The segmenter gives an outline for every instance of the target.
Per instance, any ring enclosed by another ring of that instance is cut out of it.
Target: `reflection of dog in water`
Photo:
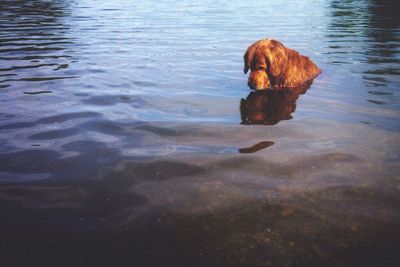
[[[301,87],[293,88],[289,88],[262,90],[253,91],[248,95],[246,99],[241,99],[240,106],[242,124],[256,124],[273,125],[282,120],[288,120],[292,118],[291,114],[296,110],[296,102],[300,94],[304,94],[311,84],[311,82]]]

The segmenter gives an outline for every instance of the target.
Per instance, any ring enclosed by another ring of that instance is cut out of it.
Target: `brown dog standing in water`
[[[244,71],[246,74],[250,68],[251,72],[248,80],[248,84],[251,89],[260,90],[270,88],[287,88],[300,86],[313,79],[321,73],[320,69],[307,57],[304,56],[292,49],[285,47],[281,42],[271,39],[262,39],[249,46],[244,56]]]

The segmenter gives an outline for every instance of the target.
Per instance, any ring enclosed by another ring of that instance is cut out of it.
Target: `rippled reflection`
[[[292,119],[292,113],[294,113],[296,109],[296,102],[300,95],[305,93],[312,83],[298,88],[289,88],[265,90],[258,90],[250,92],[246,99],[242,99],[240,103],[241,118],[243,124],[256,124],[273,125],[278,123],[279,121]]]
[[[356,64],[360,66],[354,72],[361,72],[368,91],[371,95],[367,101],[376,104],[387,104],[391,102],[390,98],[383,96],[397,94],[399,83],[399,75],[398,66],[400,62],[399,47],[400,49],[399,35],[400,18],[398,14],[399,5],[396,1],[388,0],[382,1],[366,1],[364,5],[359,5],[359,3],[354,1],[347,2],[339,1],[332,1],[331,5],[332,9],[332,21],[329,27],[332,31],[329,36],[335,38],[330,39],[332,51],[335,55],[335,61],[332,61],[333,64]],[[337,58],[343,58],[343,60],[337,60]]]
[[[1,10],[0,59],[2,62],[0,70],[1,77],[0,82],[1,88],[6,88],[10,86],[15,82],[26,82],[26,87],[32,82],[38,83],[52,80],[74,78],[74,76],[64,74],[64,71],[71,64],[72,50],[68,48],[73,44],[75,38],[67,36],[70,28],[65,22],[65,17],[69,16],[70,12],[68,2],[64,1],[9,1],[5,0],[0,5]]]
[[[370,92],[373,95],[394,94],[391,90],[383,89],[378,87],[387,86],[393,83],[400,85],[400,72],[398,67],[400,63],[400,57],[399,52],[400,44],[399,40],[400,34],[400,18],[397,14],[396,10],[398,10],[399,6],[395,1],[371,1],[368,7],[368,13],[370,14],[367,19],[368,26],[366,29],[366,35],[368,39],[366,50],[367,62],[374,65],[374,68],[365,71],[364,79],[366,80],[367,85],[373,88]],[[387,99],[379,101],[382,102],[387,103]]]

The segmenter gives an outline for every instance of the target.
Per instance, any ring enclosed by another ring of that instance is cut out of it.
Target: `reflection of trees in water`
[[[1,79],[0,80],[0,86],[5,87],[9,86],[13,82],[21,81],[28,82],[35,82],[45,80],[47,76],[62,78],[59,73],[68,68],[70,55],[71,51],[66,50],[73,43],[71,38],[65,34],[70,30],[64,19],[70,13],[68,4],[64,1],[11,1],[7,0],[0,2],[0,8],[1,16],[0,25],[1,29],[0,48],[0,59],[3,63],[0,70]]]
[[[368,65],[362,67],[363,77],[367,86],[373,87],[386,86],[397,82],[397,77],[400,73],[397,66],[400,60],[398,56],[399,50],[399,35],[400,17],[398,14],[400,3],[395,0],[371,0],[360,3],[359,1],[331,1],[331,13],[332,21],[328,27],[330,42],[333,43],[330,47],[335,60],[330,63],[342,64],[351,63],[349,60],[354,60],[368,63]],[[370,91],[371,94],[393,94],[385,92]],[[360,49],[357,44],[359,41],[364,45]]]
[[[38,15],[37,19],[40,20],[41,18],[48,17],[48,18],[53,17],[53,18],[65,16],[68,10],[68,3],[65,1],[58,1],[38,0],[34,1],[26,0],[2,0],[0,4],[1,11],[11,19],[18,20],[17,15],[21,16],[34,15]],[[11,16],[14,15],[14,17]]]
[[[399,1],[393,1],[387,0],[385,1],[369,0],[368,10],[369,14],[366,20],[368,27],[365,28],[365,33],[367,38],[365,55],[368,63],[375,67],[366,71],[364,77],[368,81],[371,86],[384,86],[393,82],[400,73],[398,69],[398,64],[400,63],[399,52],[400,43],[399,36],[400,17],[398,13],[400,5]],[[370,91],[376,94],[379,93],[376,91]]]
[[[357,2],[349,1],[344,2],[342,1],[332,1],[329,10],[331,16],[330,24],[328,25],[327,38],[329,45],[329,49],[327,56],[330,64],[337,64],[341,65],[346,64],[350,64],[349,59],[350,55],[354,59],[360,60],[359,55],[354,49],[354,43],[362,42],[362,28],[364,24],[363,18],[366,12],[365,5],[361,5]]]

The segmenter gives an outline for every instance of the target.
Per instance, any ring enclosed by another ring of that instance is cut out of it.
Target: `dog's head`
[[[244,56],[244,73],[246,74],[250,68],[251,71],[248,80],[248,84],[251,89],[260,90],[269,88],[278,82],[285,66],[286,60],[285,47],[278,41],[269,39],[265,39],[256,42],[249,47],[248,48]]]

